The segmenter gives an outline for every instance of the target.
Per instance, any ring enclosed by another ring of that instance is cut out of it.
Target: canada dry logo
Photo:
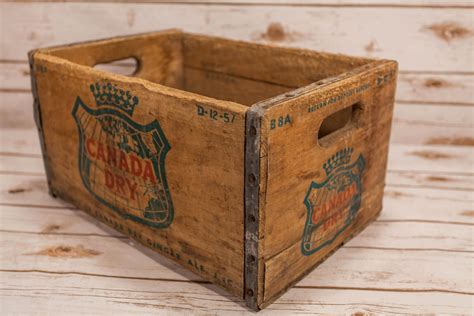
[[[137,124],[132,118],[134,110],[139,102],[138,96],[130,96],[130,92],[119,89],[110,83],[98,83],[90,85],[90,89],[94,96],[96,104],[94,109],[87,106],[78,96],[75,102],[72,113],[79,129],[79,169],[84,185],[95,197],[99,201],[124,217],[158,228],[164,228],[170,225],[173,220],[173,207],[165,173],[165,158],[170,147],[157,120],[145,125]]]
[[[361,196],[362,190],[361,183],[361,179],[365,164],[363,156],[359,155],[358,159],[352,164],[350,164],[353,148],[345,148],[337,153],[327,160],[323,165],[327,178],[323,182],[319,183],[313,181],[309,187],[304,202],[307,208],[307,218],[303,235],[301,248],[303,255],[310,255],[330,244],[347,228],[354,218],[361,204]]]

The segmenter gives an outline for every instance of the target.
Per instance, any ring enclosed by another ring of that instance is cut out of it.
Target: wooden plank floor
[[[168,314],[198,314],[249,313],[243,303],[163,257],[131,241],[68,204],[48,196],[39,148],[34,129],[1,129],[0,167],[1,249],[0,268],[2,288],[2,311],[6,313],[37,313],[72,314],[113,313],[142,314],[162,312]],[[473,313],[472,271],[473,267],[473,225],[474,153],[471,147],[464,146],[392,144],[383,213],[377,221],[346,245],[282,297],[260,314],[267,315],[294,313],[355,313],[359,312],[426,313]]]
[[[34,128],[27,51],[34,48],[78,41],[178,27],[187,31],[254,41],[275,45],[291,46],[371,57],[393,58],[400,62],[400,68],[383,211],[378,220],[346,245],[259,315],[392,313],[401,314],[429,313],[474,314],[473,264],[474,210],[474,68],[472,54],[474,35],[473,4],[471,0],[296,0],[185,0],[179,1],[143,0],[138,2],[107,0],[67,4],[56,1],[27,0],[28,3],[0,3],[0,195],[0,314],[50,314],[57,315],[90,314],[240,315],[251,314],[244,303],[165,258],[137,244],[73,207],[48,195],[37,133]],[[125,60],[110,66],[110,71],[132,73],[133,69]]]

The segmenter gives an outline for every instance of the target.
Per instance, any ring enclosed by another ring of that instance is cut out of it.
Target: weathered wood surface
[[[95,5],[79,3],[69,5],[50,3],[1,3],[0,15],[6,25],[12,25],[12,31],[2,32],[0,58],[0,99],[1,105],[0,125],[26,129],[32,121],[30,111],[29,72],[25,53],[32,48],[70,42],[71,36],[76,41],[155,30],[172,27],[180,27],[188,31],[212,34],[285,46],[302,47],[370,57],[396,58],[401,64],[397,90],[392,142],[420,144],[429,143],[464,144],[473,142],[472,136],[473,116],[471,107],[459,107],[473,104],[474,72],[471,53],[474,30],[472,16],[474,9],[471,1],[372,1],[276,1],[279,5],[272,5],[273,1],[222,1],[182,1],[175,5],[168,3],[148,3],[116,5],[112,3],[102,3]],[[101,21],[105,11],[108,15],[107,25],[102,25],[98,22],[87,23],[83,21]],[[176,13],[183,18],[177,20],[172,18]],[[127,66],[122,63],[119,70]],[[18,110],[25,110],[16,116]]]
[[[400,312],[403,304],[407,311],[431,312],[460,312],[469,313],[472,288],[468,277],[472,261],[472,172],[465,169],[472,165],[472,149],[468,147],[434,146],[393,146],[391,150],[384,211],[376,222],[269,308],[265,313],[282,309],[329,312],[354,311],[383,311]],[[46,302],[44,296],[33,290],[31,282],[43,282],[42,291],[55,288],[54,300],[67,299],[72,295],[85,295],[84,304],[93,308],[97,305],[122,311],[147,312],[159,310],[183,311],[190,307],[187,303],[192,302],[198,310],[216,312],[223,309],[242,310],[241,303],[234,303],[227,295],[214,297],[217,306],[204,305],[209,297],[221,292],[211,285],[198,285],[189,282],[203,282],[197,277],[158,255],[137,245],[130,247],[127,239],[80,212],[47,195],[40,156],[35,142],[25,146],[29,155],[15,153],[15,142],[2,142],[1,166],[2,180],[1,186],[2,214],[1,222],[3,251],[1,267],[7,277],[15,276],[19,281],[7,293],[17,298],[16,303],[27,298],[17,295],[18,291],[28,291],[28,299],[39,302]],[[428,170],[424,165],[449,154],[457,159],[449,163],[439,164]],[[147,289],[153,281],[161,284],[159,293],[149,293]],[[121,293],[126,290],[148,293],[145,297],[134,292],[132,299]],[[90,293],[83,293],[84,283],[99,288]],[[345,295],[351,295],[352,300],[346,305],[337,305],[337,301],[347,299]],[[14,139],[17,129],[5,139]],[[301,304],[291,308],[292,302]],[[98,301],[96,296],[105,296]],[[128,281],[135,287],[130,289]],[[71,282],[78,285],[71,288]]]
[[[473,152],[471,148],[458,146],[412,146],[392,145],[383,212],[376,222],[305,278],[294,288],[261,313],[265,314],[310,313],[400,312],[416,313],[471,313],[473,290],[470,276],[472,267],[473,191],[472,170]],[[41,312],[58,313],[160,313],[177,314],[185,312],[198,314],[245,313],[242,301],[237,300],[162,256],[131,242],[125,237],[65,203],[48,197],[37,142],[25,143],[23,154],[17,142],[2,142],[1,155],[0,222],[2,253],[0,260],[3,292],[2,309],[7,312],[33,313],[41,305]],[[430,162],[448,153],[457,158],[428,169]],[[4,139],[18,139],[21,131],[2,129]],[[432,155],[416,154],[412,152],[425,153],[431,151]]]
[[[25,60],[25,54],[29,49],[54,44],[69,43],[72,37],[77,41],[176,27],[189,31],[246,40],[252,40],[354,55],[398,59],[402,71],[472,72],[471,51],[471,42],[473,34],[472,8],[449,7],[441,9],[422,7],[414,9],[394,7],[314,7],[243,5],[237,7],[232,5],[182,4],[123,4],[119,6],[108,3],[95,4],[79,3],[60,5],[53,3],[2,3],[1,16],[4,25],[9,25],[9,31],[4,33],[1,39],[2,45],[0,60]]]
[[[64,202],[48,197],[37,134],[34,130],[26,51],[34,48],[90,39],[177,27],[193,32],[212,34],[285,46],[293,46],[370,57],[385,57],[400,60],[400,67],[383,210],[377,221],[260,314],[281,315],[300,313],[445,313],[472,314],[474,310],[472,284],[474,196],[473,119],[474,65],[472,61],[473,1],[418,0],[414,1],[330,0],[241,0],[177,1],[146,0],[124,4],[104,3],[99,4],[1,3],[0,8],[1,29],[0,72],[0,242],[2,249],[0,260],[2,296],[0,306],[1,313],[84,314],[245,314],[244,302],[238,300],[167,259],[130,241]],[[122,63],[111,70],[129,70],[130,66]]]

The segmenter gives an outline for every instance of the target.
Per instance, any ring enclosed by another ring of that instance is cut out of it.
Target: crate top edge
[[[151,93],[158,93],[165,96],[176,97],[181,99],[219,108],[243,114],[249,109],[249,106],[236,102],[218,99],[184,90],[175,88],[138,77],[124,75],[97,69],[86,65],[82,65],[57,56],[47,54],[40,50],[33,50],[29,52],[30,64],[34,64],[39,60],[40,60],[61,65],[70,69],[74,68],[75,71],[84,75],[91,74],[103,81],[114,81],[134,85],[132,84],[140,85]],[[31,71],[31,76],[33,79],[36,75],[35,71]]]
[[[77,48],[82,47],[88,45],[107,43],[112,43],[121,41],[128,40],[143,38],[151,38],[160,36],[171,35],[180,35],[184,33],[181,29],[174,28],[151,32],[143,32],[134,34],[113,36],[109,37],[102,38],[68,43],[42,47],[36,48],[29,51],[28,54],[33,54],[37,52],[46,53],[51,53],[55,51],[70,48]]]
[[[396,60],[386,59],[372,59],[369,63],[355,68],[349,71],[313,82],[309,84],[285,93],[280,94],[270,98],[260,101],[251,105],[249,111],[255,114],[256,117],[261,117],[267,111],[286,103],[286,102],[296,98],[325,89],[334,84],[336,84],[344,80],[349,80],[356,76],[362,75],[365,73],[381,68],[388,67],[392,67],[396,70],[398,70],[398,63]]]
[[[188,32],[178,28],[171,28],[157,31],[115,36],[97,39],[81,41],[37,48],[30,50],[29,54],[34,52],[53,53],[58,50],[79,48],[90,45],[112,43],[143,38],[143,39],[150,38],[176,35],[177,37],[200,39],[217,41],[231,43],[239,45],[245,45],[250,47],[270,49],[276,51],[297,52],[303,55],[316,55],[339,58],[344,58],[358,60],[364,60],[368,62],[377,60],[376,59],[364,57],[316,50],[297,47],[271,45],[266,43],[261,43],[253,41],[225,37],[192,32]]]
[[[231,108],[236,108],[243,112],[250,111],[260,116],[268,109],[279,105],[288,100],[302,95],[309,92],[326,87],[328,85],[346,78],[348,74],[355,74],[366,68],[377,64],[389,62],[396,63],[396,61],[391,60],[367,58],[335,53],[330,53],[301,48],[281,46],[273,46],[267,44],[196,33],[188,32],[175,28],[157,31],[118,36],[53,46],[34,49],[27,52],[31,62],[37,53],[82,68],[86,71],[91,71],[111,79],[139,83],[145,86],[149,86],[154,90],[172,95],[177,95],[191,99],[198,99],[216,104],[231,104]],[[278,95],[262,100],[250,105],[245,105],[240,103],[218,99],[170,87],[141,78],[102,71],[89,66],[80,64],[62,57],[54,55],[54,52],[66,49],[72,49],[79,48],[90,45],[95,45],[120,42],[129,40],[158,38],[166,36],[175,36],[183,38],[189,37],[199,39],[225,42],[240,45],[248,45],[255,48],[260,47],[285,52],[297,52],[303,55],[315,55],[331,57],[344,58],[367,61],[364,65],[355,68],[347,72],[342,73],[338,75],[326,78],[295,89],[289,92]]]

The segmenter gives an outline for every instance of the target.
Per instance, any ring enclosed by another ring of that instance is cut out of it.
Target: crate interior
[[[236,102],[249,106],[255,103],[329,77],[335,76],[363,65],[372,60],[366,59],[265,45],[261,45],[185,33],[178,31],[167,31],[61,47],[54,49],[50,49],[50,53],[74,62],[107,71],[138,77],[160,84],[218,99]]]

